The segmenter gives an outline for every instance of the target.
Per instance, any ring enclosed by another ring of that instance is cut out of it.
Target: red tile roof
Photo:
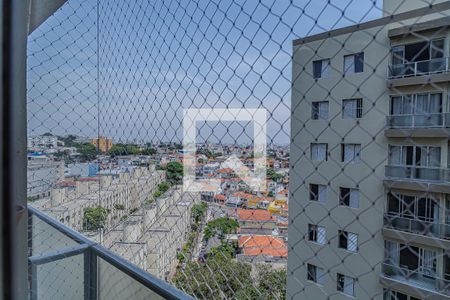
[[[222,194],[217,194],[219,195],[215,195],[214,198],[218,200],[226,200],[226,196]]]
[[[238,245],[242,250],[242,254],[251,256],[262,255],[268,255],[278,257],[287,257],[288,252],[287,250],[287,246],[283,239],[271,236],[264,236],[254,235],[252,236],[241,236],[238,241]]]
[[[270,214],[270,212],[266,210],[258,209],[254,210],[248,209],[238,209],[237,213],[238,217],[238,220],[243,221],[254,221],[265,222],[263,221],[270,222],[275,222],[276,218]]]

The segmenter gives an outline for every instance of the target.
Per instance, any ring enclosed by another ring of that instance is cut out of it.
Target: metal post
[[[26,299],[28,295],[27,235],[26,204],[26,135],[26,68],[27,16],[29,9],[29,1],[2,0],[0,35],[2,39],[1,62],[2,72],[0,89],[2,100],[0,128],[1,147],[0,171],[1,225],[2,234],[0,238],[1,251],[0,274],[1,283],[0,295],[5,299]]]
[[[84,300],[96,300],[98,295],[97,290],[97,286],[98,282],[97,277],[97,269],[98,265],[97,262],[98,258],[96,254],[89,247],[84,254]]]

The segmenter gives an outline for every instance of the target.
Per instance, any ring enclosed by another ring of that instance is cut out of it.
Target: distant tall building
[[[289,214],[288,299],[382,299],[389,300],[450,299],[450,105],[449,101],[450,79],[449,67],[450,31],[450,1],[384,0],[384,18],[307,37],[294,41],[293,60],[291,169]]]
[[[92,144],[97,147],[97,149],[101,152],[105,153],[109,151],[113,145],[112,141],[113,140],[108,138],[100,136],[99,138],[95,138],[91,139],[91,144]]]

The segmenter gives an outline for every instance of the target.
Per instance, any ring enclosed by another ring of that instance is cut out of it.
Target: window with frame
[[[389,152],[388,161],[389,165],[398,166],[410,166],[433,167],[440,167],[441,155],[441,148],[437,146],[420,146],[398,145],[389,145]]]
[[[324,245],[326,244],[326,231],[325,227],[320,226],[312,224],[308,224],[308,240],[312,242],[315,242],[319,244]]]
[[[325,203],[326,202],[327,194],[327,187],[326,185],[316,184],[310,184],[310,201],[317,201],[321,203]]]
[[[307,264],[307,280],[323,285],[325,282],[325,274],[324,269],[311,264]]]
[[[355,296],[355,278],[350,277],[339,273],[337,273],[337,289],[338,291],[351,296]]]
[[[419,115],[438,114],[442,113],[442,93],[423,93],[419,94],[409,94],[394,96],[390,96],[390,115]]]
[[[357,119],[362,118],[363,108],[363,103],[362,98],[357,98],[353,99],[344,99],[342,102],[342,118],[345,119]]]
[[[439,202],[431,197],[415,196],[411,196],[397,193],[389,192],[387,198],[387,213],[392,216],[396,216],[404,218],[415,219],[428,222],[437,222],[439,219]]]
[[[341,161],[347,163],[359,163],[361,160],[360,155],[361,157],[361,144],[341,144]]]
[[[339,230],[338,233],[339,242],[338,244],[339,248],[349,250],[347,251],[356,252],[358,251],[358,236],[357,234],[342,230]]]
[[[351,74],[359,73],[364,71],[364,52],[360,52],[360,53],[353,54],[344,56],[344,74],[348,75]]]
[[[340,200],[339,204],[343,206],[347,206],[353,208],[359,208],[360,193],[359,189],[350,188],[340,187]]]
[[[327,151],[328,147],[328,144],[324,143],[312,143],[311,146],[311,160],[316,161],[327,161],[328,159],[328,155]]]
[[[327,101],[319,101],[315,102],[312,102],[312,108],[311,117],[313,120],[317,120],[321,119],[324,120],[328,119],[329,106],[329,102]]]
[[[389,264],[394,266],[398,266],[402,268],[414,271],[426,276],[435,276],[437,268],[437,252],[432,250],[427,249],[411,245],[399,243],[394,241],[385,240],[385,261]]]
[[[313,61],[313,78],[316,79],[322,78],[326,78],[329,76],[330,70],[330,59],[323,59],[319,60]]]

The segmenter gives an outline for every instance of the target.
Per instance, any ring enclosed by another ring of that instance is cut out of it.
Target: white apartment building
[[[98,178],[90,178],[80,179],[69,185],[60,186],[52,189],[49,197],[33,202],[32,205],[63,223],[78,231],[83,231],[84,209],[90,207],[101,206],[109,211],[105,224],[105,230],[113,227],[120,222],[121,218],[130,213],[130,211],[137,209],[153,194],[157,185],[165,180],[165,171],[155,171],[154,165],[149,167],[141,167],[133,169],[131,173],[121,173],[116,177],[105,175]]]
[[[292,129],[289,218],[288,299],[410,299],[450,299],[450,142],[450,105],[449,101],[450,81],[449,65],[450,43],[450,1],[384,0],[384,18],[295,40],[293,47]]]
[[[28,137],[27,142],[27,147],[30,148],[38,148],[42,149],[57,148],[58,146],[58,138],[55,136],[40,135],[38,136],[32,136]]]
[[[64,178],[64,163],[61,161],[55,161],[51,159],[46,156],[41,155],[39,156],[32,156],[28,157],[27,166],[27,196],[31,199],[36,199],[48,197],[52,188],[54,187],[56,183]]]
[[[145,270],[162,279],[167,279],[174,274],[175,269],[178,264],[178,253],[185,243],[190,230],[191,220],[191,209],[193,204],[200,202],[200,193],[194,193],[182,192],[181,187],[175,187],[170,189],[154,203],[148,205],[144,205],[131,216],[116,226],[111,230],[104,232],[102,236],[97,236],[93,237],[103,245]]]

